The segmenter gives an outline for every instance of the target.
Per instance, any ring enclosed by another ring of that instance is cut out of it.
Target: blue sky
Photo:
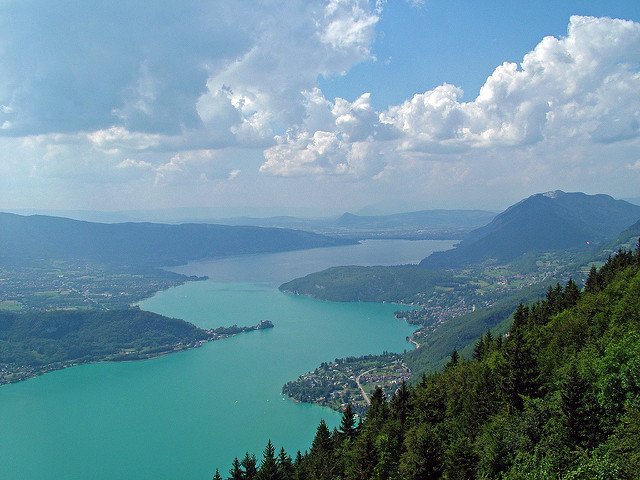
[[[417,9],[407,2],[393,1],[386,3],[379,22],[373,48],[377,61],[359,63],[344,76],[320,77],[319,84],[327,97],[341,96],[351,100],[365,91],[371,91],[374,105],[378,110],[401,102],[413,94],[444,83],[451,83],[462,88],[470,99],[474,97],[496,66],[506,61],[519,63],[525,53],[533,49],[543,37],[551,35],[558,37],[566,35],[568,21],[571,15],[602,16],[640,20],[640,4],[636,1],[576,1],[572,0],[524,2],[499,0],[487,2],[452,0],[448,1],[426,1]]]
[[[387,212],[431,208],[502,208],[535,192],[559,189],[634,198],[640,195],[640,5],[637,1],[549,1],[525,2],[313,0],[212,2],[201,0],[174,3],[143,0],[137,2],[0,0],[0,209],[75,209],[116,210],[199,207],[246,212],[331,214],[368,207]]]

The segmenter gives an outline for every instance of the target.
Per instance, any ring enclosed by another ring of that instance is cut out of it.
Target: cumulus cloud
[[[185,185],[195,183],[207,183],[216,180],[232,180],[239,175],[240,170],[236,169],[229,171],[223,158],[219,151],[208,149],[203,150],[187,151],[173,155],[168,161],[153,167],[154,179],[155,185]]]
[[[300,128],[290,130],[284,135],[276,137],[276,145],[265,150],[265,163],[260,167],[261,172],[274,175],[291,176],[307,174],[352,174],[358,176],[365,175],[377,166],[374,160],[379,156],[375,151],[374,143],[382,126],[376,123],[377,115],[372,108],[369,94],[365,93],[352,103],[337,97],[333,103],[325,99],[318,88],[310,92],[305,92],[307,115]]]
[[[329,76],[343,73],[355,64],[372,58],[370,50],[380,13],[363,0],[331,0],[327,2],[286,2],[270,5],[270,11],[263,16],[253,32],[254,46],[207,80],[207,92],[197,101],[197,110],[206,128],[222,128],[239,144],[251,146],[268,146],[273,140],[273,136],[302,120],[305,114],[306,93],[314,88],[319,75]]]
[[[640,90],[640,73],[637,68],[640,57],[640,24],[629,21],[573,16],[570,20],[567,36],[563,38],[546,37],[519,64],[506,63],[496,68],[484,84],[475,100],[467,103],[460,101],[463,91],[446,85],[415,96],[410,100],[381,114],[381,121],[392,124],[406,136],[403,148],[428,151],[446,144],[460,148],[526,145],[554,137],[605,143],[636,137],[640,134],[640,97],[633,93]]]
[[[193,0],[177,8],[173,4],[151,0],[138,1],[124,8],[116,3],[104,0],[92,2],[25,0],[4,2],[0,24],[0,135],[15,136],[103,131],[113,128],[135,133],[182,136],[185,149],[189,142],[209,143],[213,146],[243,145],[252,146],[268,144],[276,134],[301,118],[301,92],[313,88],[318,75],[332,75],[347,71],[353,64],[371,58],[370,48],[379,14],[366,0],[289,0],[281,2],[257,2],[246,0],[230,3]]]
[[[115,165],[115,168],[120,169],[132,169],[149,170],[153,169],[153,165],[149,162],[143,160],[139,160],[127,158]]]
[[[371,48],[381,8],[368,0],[288,0],[280,2],[242,0],[231,3],[193,0],[177,8],[170,3],[142,0],[126,7],[104,0],[88,3],[63,0],[54,4],[43,0],[5,1],[0,21],[0,137],[22,138],[35,145],[50,144],[52,150],[64,148],[70,158],[68,166],[90,155],[121,178],[125,172],[144,171],[132,159],[144,152],[158,155],[152,160],[157,184],[186,180],[189,174],[199,181],[220,176],[190,152],[235,147],[250,149],[270,147],[292,125],[302,122],[306,114],[305,106],[319,76],[341,75],[359,62],[373,59]],[[236,168],[229,168],[229,179],[237,178]],[[350,142],[359,137],[353,125]],[[345,132],[350,119],[344,116]],[[42,164],[34,171],[44,172]]]
[[[134,150],[144,150],[159,145],[162,137],[157,134],[149,134],[132,132],[123,127],[113,126],[109,128],[92,132],[86,135],[87,140],[95,147],[108,153],[118,153],[123,150],[127,151]]]
[[[279,175],[297,174],[344,173],[351,171],[348,167],[353,150],[367,137],[367,149],[374,153],[374,162],[380,166],[380,154],[386,158],[385,162],[393,162],[399,157],[421,155],[431,158],[435,155],[467,154],[495,148],[519,148],[545,143],[564,146],[577,142],[607,144],[640,138],[640,24],[631,21],[575,16],[570,19],[566,38],[545,37],[519,64],[505,63],[496,68],[473,101],[463,102],[464,91],[454,85],[443,84],[375,115],[369,109],[366,115],[352,115],[358,108],[341,99],[331,102],[317,100],[306,103],[308,124],[320,116],[316,110],[330,106],[333,124],[329,126],[325,116],[323,128],[310,129],[304,122],[285,136],[276,137],[277,145],[265,151],[265,162],[261,171]],[[357,126],[358,134],[353,134],[349,129],[352,124]],[[372,134],[383,131],[384,135],[378,138]],[[348,110],[341,115],[340,108]],[[364,103],[363,97],[356,102]]]
[[[535,178],[558,179],[582,188],[576,179],[595,178],[616,168],[632,179],[638,175],[637,154],[640,131],[640,24],[629,21],[572,16],[565,37],[546,37],[518,63],[498,65],[475,96],[447,83],[414,95],[399,104],[376,112],[367,92],[354,99],[327,98],[318,87],[318,78],[342,75],[360,62],[375,61],[374,43],[385,0],[307,0],[214,2],[193,0],[181,5],[145,0],[126,6],[104,0],[90,2],[30,0],[9,0],[0,6],[0,167],[5,178],[28,178],[22,185],[58,179],[70,191],[90,182],[119,183],[143,193],[194,184],[203,191],[214,183],[238,193],[262,172],[265,181],[276,194],[286,185],[303,185],[306,177],[326,176],[336,191],[347,182],[355,196],[376,185],[442,192],[462,184],[483,190],[488,182],[516,184],[529,191],[538,187]],[[517,178],[504,176],[512,164],[517,166]],[[423,1],[406,0],[411,6],[420,7]],[[553,169],[556,161],[571,168]]]

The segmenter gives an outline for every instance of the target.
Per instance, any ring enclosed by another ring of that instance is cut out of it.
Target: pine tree
[[[512,333],[522,328],[527,322],[529,315],[529,308],[522,303],[517,306],[516,310],[513,315],[513,323],[511,329]]]
[[[448,446],[443,455],[443,463],[444,477],[451,479],[468,479],[475,478],[475,467],[477,460],[476,454],[473,449],[473,442],[469,438],[462,436],[458,436],[451,439]]]
[[[536,360],[530,348],[526,343],[522,330],[513,330],[504,349],[505,353],[506,365],[505,376],[503,384],[505,392],[510,405],[517,410],[521,411],[524,404],[522,396],[534,396],[537,390],[539,370]]]
[[[244,475],[242,469],[241,463],[237,457],[235,457],[232,463],[232,467],[229,473],[230,473],[230,477],[228,477],[228,480],[242,480],[244,479]]]
[[[485,335],[485,354],[493,348],[494,340],[493,334],[492,334],[491,330],[487,330],[486,334]]]
[[[308,477],[306,469],[306,464],[305,460],[307,457],[306,452],[304,457],[298,449],[294,462],[294,480],[306,480]]]
[[[600,290],[599,280],[598,276],[598,272],[595,266],[596,265],[592,265],[585,283],[585,292],[590,293],[594,293]]]
[[[568,440],[572,446],[591,447],[598,436],[600,429],[596,419],[598,418],[597,403],[592,393],[589,383],[582,378],[574,362],[569,370],[561,392],[561,407],[565,417],[565,421]]]
[[[217,468],[213,477],[213,480],[222,480],[222,478],[220,474],[218,469]]]
[[[321,420],[316,432],[309,454],[308,473],[311,478],[319,480],[328,480],[333,478],[333,473],[335,465],[333,457],[333,443],[330,432],[324,420]]]
[[[344,409],[340,427],[340,431],[345,437],[349,438],[353,438],[356,434],[356,430],[355,426],[356,424],[355,415],[351,406],[351,404],[347,404],[346,408]]]
[[[451,353],[449,363],[448,361],[447,367],[455,367],[459,362],[460,357],[458,352],[455,348]],[[423,375],[423,379],[427,378]]]
[[[475,344],[472,356],[473,359],[478,360],[482,358],[484,354],[485,350],[485,342],[484,335],[482,335]]]
[[[322,418],[316,431],[316,434],[312,443],[311,452],[313,454],[319,452],[330,452],[332,449],[332,444],[331,435],[329,430],[324,420]]]
[[[378,424],[382,422],[386,419],[387,415],[387,406],[385,400],[385,396],[383,391],[380,387],[376,387],[370,398],[370,403],[366,418],[370,424]]]
[[[244,474],[243,478],[246,480],[253,480],[257,474],[257,470],[256,466],[257,462],[255,455],[251,454],[251,455],[247,452],[245,456],[241,462],[241,464],[244,469]]]
[[[563,298],[563,308],[569,308],[574,306],[578,301],[580,297],[580,292],[576,284],[573,279],[569,279],[565,287]]]
[[[373,478],[375,466],[378,462],[378,455],[372,438],[370,432],[366,432],[357,437],[353,450],[353,455],[346,466],[347,478],[355,480],[368,480]]]
[[[422,423],[408,431],[404,439],[406,450],[402,456],[400,463],[400,474],[402,479],[408,479],[425,480],[438,479],[442,477],[442,457],[441,444],[431,425],[427,423]]]
[[[275,456],[275,449],[270,439],[268,442],[263,452],[263,459],[261,463],[260,468],[256,476],[257,480],[282,480]]]
[[[400,425],[403,426],[407,418],[410,406],[410,393],[404,380],[391,399],[390,406],[392,415],[400,421]]]
[[[283,447],[281,448],[277,459],[277,463],[278,467],[282,480],[294,480],[294,465],[290,456],[286,452]]]

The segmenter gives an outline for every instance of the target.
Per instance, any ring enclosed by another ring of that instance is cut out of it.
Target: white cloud
[[[5,105],[1,113],[9,116],[13,127],[3,134],[17,136],[58,132],[71,132],[101,130],[113,125],[147,133],[178,133],[183,127],[194,128],[199,124],[194,102],[204,92],[209,65],[230,61],[249,47],[242,26],[235,15],[227,15],[228,7],[221,3],[195,0],[174,9],[171,4],[149,0],[137,1],[124,7],[105,0],[88,2],[23,0],[3,2],[3,17],[12,19],[1,24],[0,37],[0,104]],[[239,2],[234,7],[241,16],[251,6]]]
[[[371,170],[379,167],[373,160],[379,156],[373,149],[374,139],[378,134],[379,127],[376,123],[377,115],[371,106],[369,93],[363,94],[352,103],[337,97],[333,103],[325,99],[318,88],[305,93],[307,115],[300,128],[290,130],[284,135],[276,137],[276,145],[265,150],[265,163],[261,166],[260,171],[272,175],[291,176],[309,174],[323,174],[340,175],[349,174],[358,176],[379,173]]]
[[[640,73],[637,68],[640,57],[640,24],[628,21],[575,16],[570,19],[567,38],[546,37],[525,57],[521,64],[506,63],[498,67],[487,80],[474,101],[466,103],[460,101],[462,92],[446,85],[416,96],[410,101],[390,109],[381,115],[382,121],[392,124],[406,135],[406,148],[427,151],[448,144],[462,148],[528,145],[555,137],[575,141],[608,142],[637,137],[640,133],[640,96],[633,93],[640,91]]]
[[[106,0],[99,0],[87,4],[66,0],[54,4],[36,0],[27,0],[3,5],[4,14],[13,19],[0,30],[0,113],[1,135],[15,136],[104,131],[113,128],[139,134],[181,136],[183,148],[194,148],[193,141],[218,147],[238,144],[252,147],[270,144],[274,136],[302,118],[302,91],[313,89],[319,75],[335,75],[346,71],[354,64],[371,58],[371,45],[379,15],[367,0],[288,0],[281,2],[256,2],[245,0],[230,3],[195,0],[177,8],[172,4],[146,0],[121,8]]]
[[[187,185],[197,183],[208,183],[212,181],[227,180],[232,180],[240,174],[240,169],[233,169],[229,170],[228,163],[220,152],[209,149],[199,150],[181,152],[172,156],[169,160],[153,168],[154,178],[154,183],[159,186],[174,185]]]
[[[484,84],[475,100],[464,103],[462,89],[447,83],[415,96],[401,104],[391,107],[377,116],[371,112],[366,95],[351,104],[339,98],[332,105],[316,93],[307,102],[307,119],[285,136],[276,137],[277,145],[265,151],[265,162],[261,170],[275,175],[338,173],[352,173],[350,162],[354,147],[365,139],[378,171],[384,170],[384,164],[416,156],[456,159],[459,154],[472,154],[491,149],[517,149],[539,144],[543,146],[541,160],[550,161],[559,151],[580,143],[603,145],[640,138],[640,24],[622,20],[574,16],[570,19],[567,36],[562,38],[546,37],[518,64],[508,63],[498,66]],[[317,113],[330,107],[332,116]]]
[[[384,41],[384,32],[377,32],[385,0],[307,0],[214,2],[193,0],[177,8],[171,3],[141,0],[125,8],[105,0],[91,2],[26,0],[5,2],[2,8],[11,22],[3,22],[0,37],[0,161],[4,183],[22,183],[25,191],[60,179],[60,191],[72,191],[88,184],[119,184],[140,196],[166,200],[160,192],[181,192],[187,199],[198,188],[206,204],[215,185],[246,200],[244,189],[258,183],[264,199],[291,198],[314,182],[326,182],[323,191],[335,194],[346,184],[351,198],[379,196],[384,189],[418,197],[427,190],[445,195],[463,185],[478,198],[489,183],[497,193],[507,183],[528,191],[596,185],[605,176],[613,186],[623,173],[628,183],[638,176],[637,154],[640,139],[640,23],[604,18],[572,17],[565,37],[546,37],[518,63],[497,65],[475,98],[451,83],[436,86],[377,112],[367,92],[355,99],[327,98],[318,87],[318,78],[342,75],[360,62],[375,61],[374,40]],[[406,0],[412,6],[421,7],[422,1]]]
[[[126,151],[137,150],[145,150],[159,145],[162,138],[159,134],[147,134],[130,131],[123,127],[113,126],[112,127],[87,134],[86,137],[92,145],[99,149],[108,153],[118,153],[122,150]]]
[[[153,169],[153,165],[149,162],[142,160],[138,160],[127,158],[115,165],[115,168],[120,169],[134,169],[149,170]]]
[[[324,18],[318,20],[318,33],[322,42],[330,45],[333,49],[347,52],[351,51],[364,58],[370,57],[370,45],[373,38],[374,28],[380,18],[376,14],[372,14],[366,2],[355,2],[347,0],[330,0],[324,10]]]
[[[210,77],[207,82],[207,93],[201,96],[197,103],[197,110],[207,129],[226,129],[239,144],[250,146],[268,146],[273,140],[274,134],[279,135],[290,126],[302,121],[305,114],[304,104],[308,99],[304,92],[312,91],[319,75],[334,75],[343,73],[355,64],[372,58],[371,51],[375,26],[379,18],[378,13],[363,0],[332,0],[328,2],[285,2],[271,6],[272,11],[257,25],[253,34],[254,46],[245,53]]]

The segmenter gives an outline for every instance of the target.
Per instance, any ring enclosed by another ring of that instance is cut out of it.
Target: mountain
[[[0,213],[0,261],[20,261],[46,259],[86,260],[116,265],[159,266],[182,264],[189,261],[209,257],[256,253],[262,253],[350,244],[354,241],[333,238],[313,233],[286,229],[243,226],[230,226],[211,224],[183,224],[127,223],[107,224],[38,215],[28,216]]]
[[[497,216],[487,225],[470,232],[456,248],[445,252],[435,252],[421,262],[420,266],[436,268],[452,267],[494,259],[500,261],[512,260],[525,253],[575,248],[615,238],[623,230],[640,218],[640,207],[621,200],[617,200],[607,195],[588,195],[580,192],[572,193],[554,191],[534,195],[512,206]]]
[[[471,230],[487,223],[494,217],[496,213],[480,210],[426,210],[385,215],[372,215],[368,216],[345,213],[338,217],[312,218],[302,218],[285,216],[277,217],[260,218],[244,217],[221,219],[219,223],[234,225],[247,225],[270,226],[304,229],[324,234],[356,239],[381,238],[399,238],[414,239],[435,238],[444,239],[461,238]]]
[[[336,220],[335,225],[341,227],[364,229],[391,229],[411,227],[432,228],[458,228],[463,227],[474,228],[485,224],[493,219],[495,213],[481,210],[425,210],[419,211],[376,216],[365,216],[345,213]]]
[[[459,239],[473,229],[486,224],[494,217],[496,213],[480,210],[428,210],[385,215],[367,216],[345,213],[341,216],[319,217],[305,217],[284,215],[278,216],[222,216],[226,213],[233,214],[234,210],[206,209],[169,209],[162,210],[106,212],[78,211],[14,211],[10,213],[22,215],[38,215],[62,217],[83,221],[102,223],[144,222],[178,224],[183,223],[204,223],[221,225],[270,227],[310,231],[315,233],[354,239],[379,238],[401,238],[418,239],[422,238]]]

